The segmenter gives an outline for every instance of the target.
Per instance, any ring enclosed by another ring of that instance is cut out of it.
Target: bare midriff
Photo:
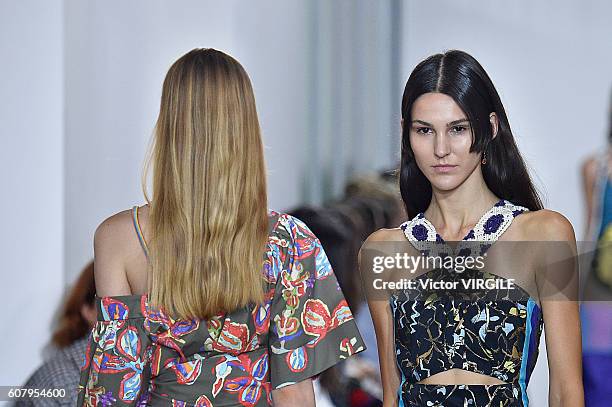
[[[505,384],[507,383],[494,377],[457,368],[453,368],[433,375],[418,382],[420,384],[450,385],[461,384],[492,385],[501,384]]]

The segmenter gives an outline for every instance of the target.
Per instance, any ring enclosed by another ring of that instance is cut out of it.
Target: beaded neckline
[[[525,207],[516,205],[505,199],[501,199],[480,217],[476,224],[457,245],[454,249],[438,234],[433,224],[425,217],[422,211],[410,220],[402,223],[400,227],[411,244],[424,255],[449,255],[453,254],[470,255],[476,246],[474,243],[469,244],[466,242],[479,242],[478,254],[483,255],[486,251],[501,235],[508,228],[515,217],[529,210]]]
[[[464,236],[462,240],[468,240],[474,237],[475,233],[475,230],[480,228],[482,222],[486,219],[493,220],[494,223],[497,219],[496,217],[490,218],[487,216],[493,211],[495,207],[504,206],[504,199],[500,199],[480,217],[475,226]],[[424,212],[420,212],[417,216],[422,219],[424,223],[428,224],[429,228],[435,233],[436,241],[439,242],[445,242],[441,235],[437,233],[434,225],[425,217]]]

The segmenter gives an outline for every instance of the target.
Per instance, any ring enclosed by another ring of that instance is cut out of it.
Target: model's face
[[[480,164],[480,153],[474,152],[469,152],[473,137],[472,129],[468,120],[467,116],[450,96],[440,93],[426,93],[417,98],[413,105],[411,114],[412,118],[412,123],[403,123],[403,126],[410,126],[410,142],[418,167],[432,184],[432,188],[443,190],[452,190],[465,181]]]

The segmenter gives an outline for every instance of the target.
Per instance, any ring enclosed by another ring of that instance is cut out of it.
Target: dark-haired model
[[[563,215],[543,208],[514,140],[504,108],[490,78],[478,62],[465,52],[453,50],[431,56],[417,65],[406,84],[402,102],[402,154],[400,172],[400,189],[409,219],[396,229],[382,229],[371,235],[365,244],[409,240],[409,249],[420,255],[433,253],[422,249],[429,244],[441,256],[459,253],[477,255],[500,248],[496,241],[529,242],[562,242],[575,255],[576,243],[572,225]],[[549,406],[583,406],[580,330],[577,301],[544,299],[535,271],[545,267],[543,256],[531,249],[515,259],[517,263],[506,267],[515,273],[516,289],[521,298],[494,300],[463,301],[441,292],[422,300],[409,299],[399,290],[384,301],[370,297],[368,301],[376,333],[384,391],[384,406],[528,406],[527,385],[536,362],[541,331],[545,327],[549,374]],[[452,270],[436,269],[419,276],[443,280]],[[487,276],[508,277],[507,270],[493,267]]]

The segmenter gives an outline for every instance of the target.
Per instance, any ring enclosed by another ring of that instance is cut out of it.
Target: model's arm
[[[308,378],[300,382],[277,389],[272,391],[273,405],[276,407],[294,407],[298,406],[313,407],[315,406],[315,397],[313,388],[312,379]]]
[[[586,222],[584,228],[583,236],[587,239],[589,238],[588,234],[590,225],[592,218],[592,212],[597,168],[597,162],[595,158],[591,157],[584,162],[582,166],[582,183],[586,213]]]
[[[548,288],[544,294],[540,291],[540,298],[544,321],[546,346],[549,369],[549,407],[584,407],[584,399],[582,377],[581,346],[581,336],[579,314],[579,304],[577,300],[577,278],[578,274],[576,258],[576,242],[573,228],[570,222],[562,215],[554,211],[542,210],[542,215],[531,230],[539,241],[564,242],[562,243],[552,243],[544,250],[553,250],[552,256],[560,256],[566,260],[560,261],[554,261],[551,268],[550,255],[546,256],[549,260],[548,267],[551,273],[546,277]],[[559,245],[565,246],[561,255]]]
[[[133,247],[138,244],[128,213],[125,211],[114,215],[104,220],[97,228],[94,235],[94,271],[96,294],[100,297],[108,296],[131,295],[131,289],[127,279],[127,274],[125,268],[125,259],[127,255],[127,251],[131,248],[134,252],[138,251],[138,247]]]
[[[381,376],[383,391],[383,407],[396,407],[398,404],[398,389],[400,385],[399,373],[396,364],[395,355],[393,325],[393,320],[390,308],[388,302],[377,300],[368,301],[368,305],[375,330],[379,359]]]
[[[383,392],[383,407],[398,407],[398,391],[400,384],[400,376],[397,368],[394,335],[394,324],[393,317],[388,300],[377,298],[371,295],[367,295],[368,289],[364,286],[371,317],[373,322],[376,338]],[[365,274],[373,272],[362,263],[362,252],[369,242],[381,241],[385,240],[385,231],[381,230],[376,232],[369,237],[363,245],[358,257],[363,285],[370,284],[372,280]]]
[[[97,319],[89,336],[87,348],[81,368],[76,406],[84,406],[108,404],[117,405],[141,405],[147,400],[151,374],[150,365],[151,339],[145,327],[144,317],[129,312],[129,305],[116,298],[96,298],[98,310]],[[98,297],[112,297],[132,294],[126,277],[124,261],[130,238],[130,220],[124,211],[107,219],[97,228],[94,237],[94,270],[96,293]],[[117,306],[125,311],[116,313],[108,312],[108,307]]]

